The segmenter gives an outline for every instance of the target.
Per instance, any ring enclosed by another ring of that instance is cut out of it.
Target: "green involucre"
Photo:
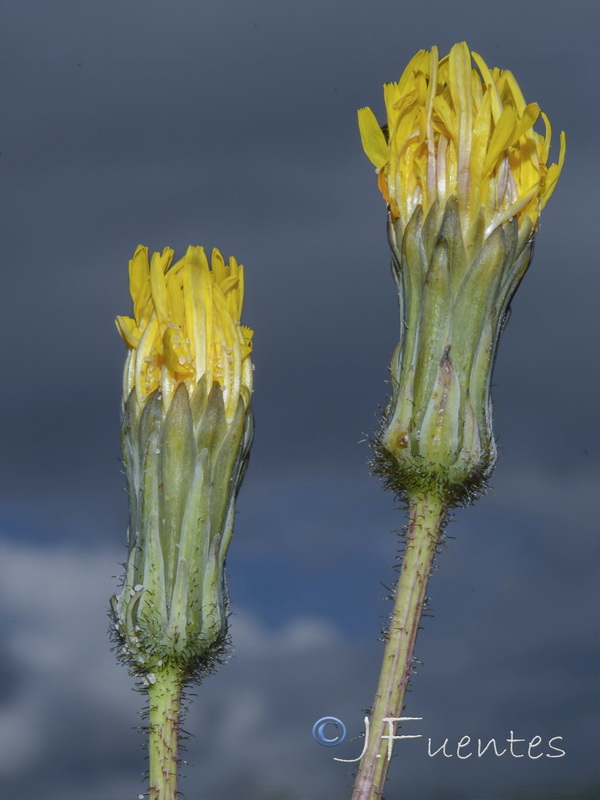
[[[226,640],[228,599],[225,577],[225,559],[233,529],[235,499],[245,472],[253,434],[252,414],[240,397],[233,419],[226,420],[222,388],[215,382],[209,392],[203,378],[190,398],[186,385],[180,382],[166,413],[158,389],[150,395],[142,409],[133,390],[125,403],[122,425],[122,448],[130,501],[127,566],[122,592],[111,600],[113,621],[120,652],[136,674],[149,675],[169,663],[182,671],[184,682],[208,667],[221,653]]]
[[[531,230],[518,230],[516,218],[500,226],[486,236],[482,219],[476,220],[468,238],[464,237],[455,198],[451,198],[443,209],[435,203],[424,220],[419,206],[405,227],[400,220],[389,221],[389,237],[393,255],[393,271],[398,290],[401,316],[400,341],[392,360],[392,396],[375,443],[375,470],[384,477],[389,487],[402,496],[410,498],[432,493],[450,504],[462,503],[483,489],[496,461],[496,449],[492,427],[491,376],[498,341],[507,317],[510,301],[530,262],[533,248],[533,236]],[[467,250],[465,240],[473,243]]]

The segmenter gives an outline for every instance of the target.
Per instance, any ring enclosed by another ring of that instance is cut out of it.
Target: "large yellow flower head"
[[[562,133],[558,164],[548,165],[551,136],[550,122],[535,103],[527,105],[512,72],[495,68],[490,70],[483,59],[463,42],[453,46],[448,56],[439,60],[437,47],[417,52],[398,82],[384,85],[387,123],[383,131],[369,107],[358,111],[361,136],[365,152],[379,172],[379,186],[394,218],[401,218],[405,225],[417,206],[421,206],[425,215],[437,200],[442,208],[450,197],[456,197],[465,239],[469,239],[469,228],[483,215],[486,236],[513,216],[534,232],[541,211],[552,194],[562,168],[565,152],[565,139]],[[532,128],[541,114],[545,126],[545,135],[538,133]]]
[[[184,381],[190,394],[205,375],[206,392],[215,381],[222,386],[226,417],[233,418],[241,395],[248,408],[252,387],[252,367],[250,359],[252,331],[240,324],[244,292],[244,268],[232,257],[227,265],[218,249],[213,250],[210,267],[203,247],[190,246],[182,259],[172,264],[174,251],[169,248],[153,253],[150,262],[147,247],[138,246],[129,266],[130,287],[135,317],[117,316],[117,327],[129,350],[124,377],[124,398],[134,389],[139,402],[143,403],[152,392],[160,388],[165,409],[169,406],[177,385]]]

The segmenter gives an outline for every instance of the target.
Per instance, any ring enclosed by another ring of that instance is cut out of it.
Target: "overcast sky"
[[[596,798],[598,733],[598,321],[598,12],[593,2],[475,2],[380,0],[257,0],[96,0],[2,3],[0,93],[3,389],[0,393],[0,795],[17,800],[132,800],[144,791],[142,737],[135,729],[144,702],[108,648],[106,608],[125,557],[126,497],[119,461],[119,406],[124,350],[112,318],[130,312],[126,263],[137,245],[218,248],[247,265],[244,322],[254,328],[256,438],[228,562],[234,656],[198,690],[186,722],[190,767],[182,784],[187,800],[341,800],[350,797],[351,768],[332,759],[358,756],[364,711],[372,701],[382,651],[378,633],[391,604],[384,599],[404,518],[368,471],[368,444],[388,394],[388,363],[397,338],[398,320],[385,233],[385,209],[357,133],[356,109],[367,104],[382,114],[382,83],[397,79],[414,52],[437,43],[444,52],[463,38],[492,65],[513,70],[528,102],[537,101],[569,141],[565,171],[542,218],[533,265],[516,298],[495,371],[495,428],[502,454],[489,493],[477,506],[457,513],[431,583],[431,611],[417,645],[418,667],[406,712],[423,718],[420,738],[399,746],[387,800],[507,800]],[[504,741],[512,731],[521,739],[563,737],[564,758],[429,758],[425,738],[456,743],[463,736]],[[345,720],[350,738],[338,748],[319,747],[310,736],[313,721],[329,714]]]

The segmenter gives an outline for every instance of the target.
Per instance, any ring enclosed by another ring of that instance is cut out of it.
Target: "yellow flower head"
[[[551,140],[550,122],[535,103],[527,105],[512,72],[495,68],[490,70],[483,59],[463,42],[453,46],[448,56],[439,61],[437,48],[419,51],[410,62],[399,81],[383,86],[388,123],[383,131],[369,107],[358,111],[361,137],[365,152],[379,172],[379,186],[393,216],[406,223],[417,206],[421,205],[425,215],[437,199],[443,207],[450,197],[456,197],[466,236],[482,210],[487,234],[515,215],[520,223],[527,219],[535,231],[540,213],[553,191],[563,166],[566,139],[562,133],[558,164],[547,165]],[[541,112],[546,135],[538,134],[533,128]]]
[[[252,330],[240,325],[244,291],[244,268],[232,257],[226,266],[219,250],[213,249],[210,268],[203,247],[190,246],[182,259],[171,265],[174,251],[169,248],[153,253],[150,262],[147,247],[139,246],[128,266],[134,317],[117,316],[117,327],[129,350],[124,377],[124,393],[125,399],[134,387],[140,404],[157,388],[161,390],[164,406],[168,408],[178,383],[184,382],[191,393],[205,375],[207,392],[215,381],[221,385],[227,418],[233,417],[240,395],[248,407],[252,388],[252,367],[250,361]]]

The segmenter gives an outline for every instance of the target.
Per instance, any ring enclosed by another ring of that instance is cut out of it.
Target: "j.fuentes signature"
[[[527,757],[533,760],[545,757],[550,758],[560,758],[566,755],[566,751],[556,745],[563,740],[563,736],[555,736],[544,742],[538,734],[530,740],[515,737],[514,731],[510,731],[510,735],[503,740],[493,738],[488,740],[474,739],[467,735],[452,744],[447,737],[440,746],[434,746],[431,738],[427,737],[427,753],[430,758],[441,754],[448,759],[454,756],[465,761],[475,755],[480,758],[487,753],[499,757],[509,754],[512,758],[522,758]],[[343,722],[335,717],[327,716],[316,721],[311,731],[316,742],[323,746],[331,747],[342,743],[346,736],[346,728]],[[419,721],[423,719],[419,717],[390,717],[382,719],[387,725],[387,732],[380,737],[387,742],[388,758],[391,758],[394,740],[425,738],[423,734],[395,734],[398,723],[411,721]],[[334,760],[347,763],[358,762],[366,751],[369,740],[370,723],[368,715],[364,720],[365,729],[363,750],[357,758],[351,759],[334,758]]]

